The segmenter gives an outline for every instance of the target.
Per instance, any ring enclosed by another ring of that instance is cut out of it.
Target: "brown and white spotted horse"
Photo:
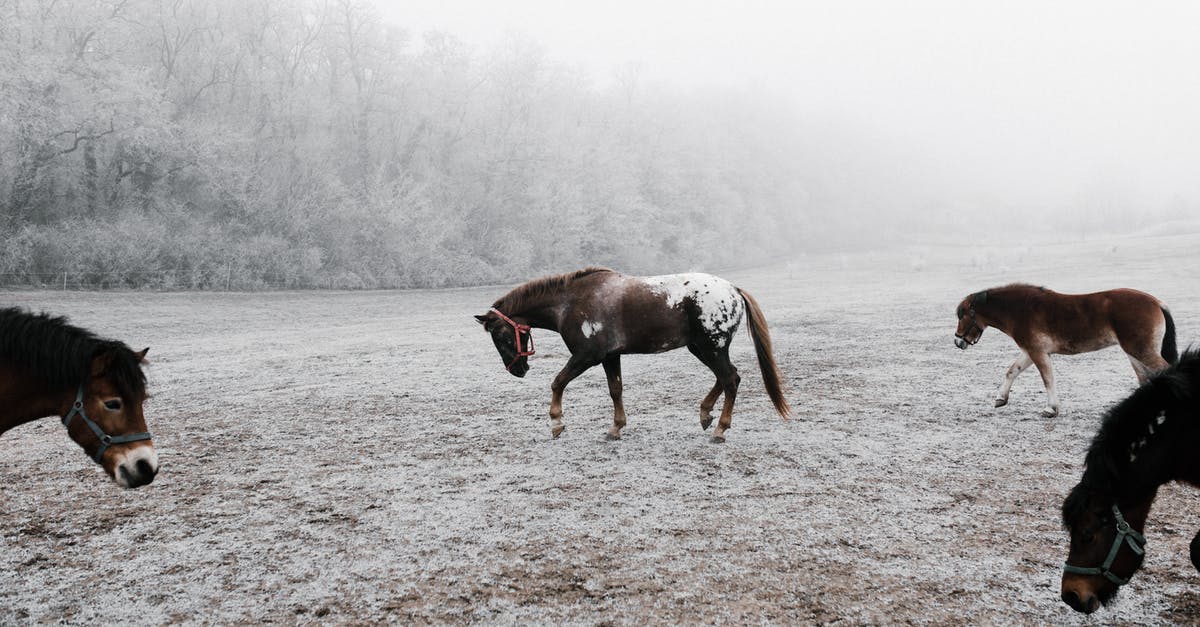
[[[159,469],[158,457],[143,417],[142,406],[146,397],[145,376],[142,370],[148,348],[136,353],[122,342],[99,338],[88,331],[68,324],[64,318],[26,312],[18,308],[0,308],[0,435],[18,425],[51,415],[60,416],[68,434],[121,487],[132,488],[151,483]],[[33,472],[39,468],[40,460],[21,460]]]
[[[572,355],[553,381],[550,411],[552,436],[557,438],[563,430],[561,397],[567,384],[592,366],[603,364],[614,406],[614,419],[607,438],[619,439],[627,420],[622,401],[620,358],[623,354],[660,353],[685,346],[716,375],[716,383],[700,404],[700,424],[706,431],[713,420],[711,411],[722,392],[726,397],[712,441],[725,441],[741,376],[729,358],[729,344],[746,314],[766,389],[778,414],[785,417],[791,412],[782,392],[781,377],[773,356],[767,325],[759,306],[749,294],[721,278],[699,273],[644,277],[629,276],[604,268],[588,268],[575,272],[542,278],[523,284],[496,301],[488,312],[475,317],[491,336],[508,372],[522,378],[528,370],[528,356],[534,354],[530,327],[558,332]]]
[[[1078,354],[1117,345],[1128,355],[1139,382],[1144,384],[1151,375],[1166,368],[1177,359],[1174,322],[1167,308],[1155,297],[1137,290],[1119,289],[1080,295],[1061,294],[1045,288],[1022,284],[1013,284],[970,294],[957,306],[958,323],[954,341],[961,350],[975,344],[988,326],[994,327],[1008,335],[1017,343],[1021,353],[1006,373],[994,402],[997,408],[1007,404],[1010,390],[1017,376],[1032,364],[1037,365],[1047,392],[1047,407],[1042,410],[1043,417],[1057,416],[1060,408],[1049,354]]]

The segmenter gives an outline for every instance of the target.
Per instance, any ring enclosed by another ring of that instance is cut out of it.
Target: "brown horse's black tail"
[[[765,319],[758,304],[752,296],[739,288],[738,291],[744,299],[749,315],[749,326],[758,361],[766,389],[776,410],[782,417],[786,418],[790,415],[791,409],[783,395],[781,374],[773,357],[771,340]]]
[[[1164,316],[1166,328],[1162,342],[1161,355],[1169,364],[1176,364],[1178,360],[1178,355],[1176,343],[1176,331],[1172,316],[1166,307],[1159,305]]]

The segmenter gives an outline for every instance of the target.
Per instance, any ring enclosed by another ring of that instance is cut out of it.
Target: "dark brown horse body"
[[[159,462],[144,421],[142,406],[146,396],[144,375],[141,369],[147,349],[136,353],[123,343],[99,338],[87,331],[70,325],[62,318],[28,313],[16,308],[0,309],[0,434],[21,424],[52,415],[62,416],[69,435],[122,487],[132,488],[151,482],[158,470]]]
[[[1007,404],[1011,387],[1017,376],[1032,364],[1037,366],[1047,391],[1048,403],[1042,414],[1048,417],[1057,415],[1059,406],[1049,354],[1072,355],[1118,345],[1127,353],[1139,382],[1144,383],[1151,375],[1168,367],[1176,358],[1174,323],[1167,309],[1153,296],[1136,290],[1122,289],[1079,295],[1060,294],[1044,288],[1021,284],[1014,284],[971,294],[962,300],[957,309],[956,345],[963,349],[976,343],[987,327],[994,327],[1009,335],[1023,352],[1007,371],[995,401],[997,407]]]
[[[558,332],[572,355],[553,381],[550,413],[554,438],[563,431],[561,397],[567,384],[592,366],[603,364],[614,406],[614,420],[607,436],[616,440],[627,421],[622,401],[621,354],[664,352],[685,346],[716,374],[716,383],[700,405],[700,425],[706,430],[712,422],[711,410],[722,393],[726,397],[713,441],[725,441],[740,378],[729,358],[729,343],[746,313],[767,390],[777,411],[786,417],[790,410],[782,394],[780,376],[772,354],[769,333],[761,311],[751,296],[719,277],[700,273],[645,277],[628,276],[603,268],[588,268],[576,272],[543,278],[521,285],[496,301],[489,312],[475,317],[492,336],[500,356],[511,373],[521,378],[527,371],[532,339],[528,334],[529,326]]]
[[[1111,410],[1105,418],[1087,454],[1085,472],[1063,504],[1063,523],[1071,535],[1069,555],[1064,566],[1061,588],[1062,600],[1078,611],[1090,613],[1111,600],[1120,586],[1127,582],[1142,563],[1145,549],[1143,529],[1159,487],[1172,480],[1200,487],[1200,352],[1187,352],[1175,366],[1155,376]],[[1200,532],[1191,542],[1191,561],[1200,571]]]

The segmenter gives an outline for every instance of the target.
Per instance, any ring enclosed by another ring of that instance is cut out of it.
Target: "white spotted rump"
[[[736,287],[724,279],[704,273],[684,273],[678,274],[646,277],[642,279],[652,291],[664,296],[668,307],[680,307],[686,299],[694,302],[698,310],[698,320],[707,334],[713,337],[728,337],[736,331],[742,320],[744,313],[744,301]]]
[[[591,337],[603,329],[603,324],[599,322],[585,321],[581,324],[581,331],[585,338],[589,338]]]

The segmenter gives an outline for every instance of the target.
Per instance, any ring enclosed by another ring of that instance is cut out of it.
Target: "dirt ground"
[[[521,381],[506,374],[490,341],[472,320],[509,286],[439,291],[235,294],[6,292],[0,302],[67,314],[76,323],[150,351],[151,398],[145,409],[164,466],[155,484],[131,492],[114,486],[50,419],[18,427],[0,440],[0,623],[323,622],[613,624],[667,623],[952,624],[1200,623],[1200,578],[1188,559],[1187,544],[1200,526],[1199,493],[1177,485],[1164,488],[1150,517],[1147,562],[1111,607],[1086,620],[1058,600],[1058,582],[1068,540],[1059,523],[1059,504],[1082,472],[1082,456],[1104,409],[1130,392],[1137,381],[1119,349],[1055,359],[1064,414],[1050,421],[1039,416],[1045,393],[1032,370],[1016,382],[1009,407],[993,409],[990,400],[1017,348],[994,329],[965,353],[952,345],[956,301],[971,291],[1019,280],[1073,293],[1127,285],[1151,292],[1172,306],[1182,348],[1200,337],[1200,235],[1043,245],[931,246],[890,253],[800,257],[777,267],[723,274],[758,298],[767,316],[796,415],[788,422],[773,415],[744,332],[732,346],[743,380],[728,444],[712,445],[698,425],[698,405],[712,377],[687,351],[623,359],[629,425],[619,443],[603,440],[612,409],[599,367],[579,378],[565,393],[565,435],[552,441],[548,423],[549,382],[567,358],[558,336],[540,331],[530,374]]]

